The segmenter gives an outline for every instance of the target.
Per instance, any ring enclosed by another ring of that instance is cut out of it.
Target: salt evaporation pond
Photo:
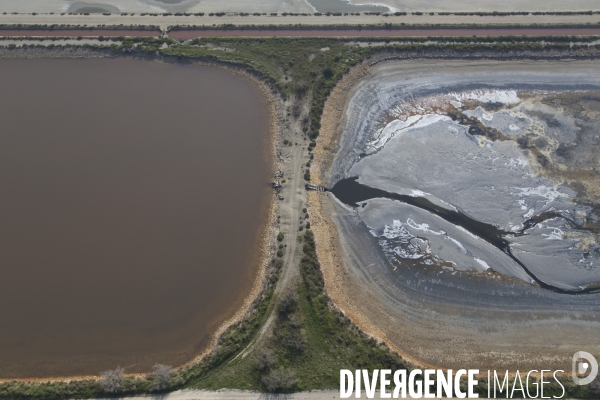
[[[218,325],[237,311],[253,285],[258,267],[257,252],[269,196],[267,155],[268,108],[260,91],[250,81],[222,70],[126,59],[50,60],[0,60],[0,184],[1,192],[0,223],[0,378],[94,374],[120,366],[127,372],[148,371],[154,363],[177,365],[188,361],[205,348]]]
[[[525,61],[500,63],[434,60],[383,63],[372,68],[348,95],[338,145],[327,177],[333,195],[325,209],[339,234],[339,255],[344,261],[335,284],[348,313],[360,315],[362,323],[412,358],[447,369],[463,367],[529,369],[541,364],[567,370],[573,353],[582,347],[593,353],[600,349],[598,307],[600,303],[600,165],[598,125],[600,118],[600,76],[593,62],[554,63]]]

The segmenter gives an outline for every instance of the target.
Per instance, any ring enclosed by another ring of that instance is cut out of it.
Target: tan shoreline
[[[267,273],[268,267],[273,254],[271,249],[274,245],[276,232],[275,227],[279,204],[276,200],[275,195],[271,194],[264,225],[258,243],[260,243],[258,259],[259,268],[252,289],[237,312],[220,326],[214,334],[208,348],[188,362],[176,368],[183,369],[199,363],[215,349],[221,336],[232,326],[242,321],[252,310],[252,306],[264,291],[266,282],[268,278]],[[266,148],[264,156],[271,161],[269,171],[270,177],[274,174],[280,164],[277,158],[277,145],[281,131],[279,123],[277,106],[279,101],[265,83],[245,71],[212,63],[196,62],[194,66],[210,67],[224,69],[234,74],[244,77],[253,83],[263,94],[269,110],[269,129]]]
[[[350,300],[351,295],[345,287],[344,280],[341,274],[347,273],[343,267],[343,261],[339,254],[341,247],[336,229],[324,209],[325,205],[323,201],[325,195],[321,192],[309,192],[308,201],[311,220],[311,228],[315,235],[317,245],[316,250],[322,272],[324,276],[325,290],[335,307],[345,315],[365,333],[384,343],[405,360],[416,366],[435,369],[439,367],[425,363],[411,356],[389,341],[384,332],[378,329],[366,317]],[[327,176],[338,148],[338,144],[341,134],[340,130],[344,120],[344,114],[351,92],[359,81],[370,73],[370,67],[367,61],[351,69],[336,86],[326,102],[321,120],[321,129],[314,152],[314,159],[312,165],[314,184],[327,187]]]
[[[241,322],[252,312],[255,301],[260,298],[265,289],[268,278],[268,270],[274,247],[276,231],[275,227],[279,204],[276,200],[275,195],[270,194],[269,204],[265,208],[265,222],[259,229],[260,234],[257,239],[258,249],[255,257],[258,266],[252,288],[240,306],[234,307],[238,310],[223,322],[218,323],[218,328],[211,336],[208,347],[189,361],[174,368],[177,370],[182,370],[198,364],[216,348],[221,337],[229,329],[236,324]],[[237,69],[232,67],[211,63],[196,62],[191,65],[201,67],[218,68],[243,77],[252,83],[263,94],[269,115],[269,127],[267,135],[265,151],[263,156],[270,161],[269,172],[271,177],[279,167],[280,162],[277,156],[277,146],[281,132],[279,120],[279,101],[266,84],[241,68]],[[44,383],[99,380],[100,375],[76,375],[78,376],[0,379],[0,384],[13,382],[32,383]],[[125,376],[143,378],[152,373],[143,373],[125,374]],[[90,52],[90,58],[94,58],[94,54]]]

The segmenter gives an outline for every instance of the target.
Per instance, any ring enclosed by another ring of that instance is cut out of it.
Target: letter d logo
[[[572,376],[575,384],[580,385],[586,385],[592,382],[596,377],[598,373],[598,364],[595,358],[589,353],[583,351],[579,351],[574,354],[572,360]],[[576,374],[584,374],[589,371],[589,375],[584,378],[579,378]],[[580,361],[583,359],[584,361]]]

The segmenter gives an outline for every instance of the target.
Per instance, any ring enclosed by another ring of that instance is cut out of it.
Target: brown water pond
[[[258,244],[270,198],[267,186],[269,158],[265,155],[269,113],[261,92],[250,81],[222,70],[126,59],[110,60],[91,59],[83,60],[0,60],[0,299],[0,378],[95,374],[120,365],[128,372],[147,371],[156,362],[172,365],[184,363],[206,347],[212,334],[223,320],[233,315],[250,291],[258,270]]]

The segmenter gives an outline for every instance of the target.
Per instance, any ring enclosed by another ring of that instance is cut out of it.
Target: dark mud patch
[[[524,228],[517,232],[510,232],[504,231],[492,225],[481,222],[470,217],[459,210],[455,211],[435,205],[425,198],[397,194],[360,184],[356,178],[347,178],[336,183],[330,191],[341,201],[349,206],[356,207],[365,201],[376,198],[381,198],[399,201],[425,210],[455,225],[463,228],[497,248],[506,254],[522,268],[540,287],[557,293],[574,295],[581,294],[595,293],[600,291],[596,286],[575,291],[567,290],[548,284],[540,279],[528,269],[526,265],[513,255],[509,242],[504,238],[506,235],[523,236],[525,231],[544,221],[558,217],[564,218],[574,225],[573,221],[555,211],[548,211],[532,217],[524,222]]]

